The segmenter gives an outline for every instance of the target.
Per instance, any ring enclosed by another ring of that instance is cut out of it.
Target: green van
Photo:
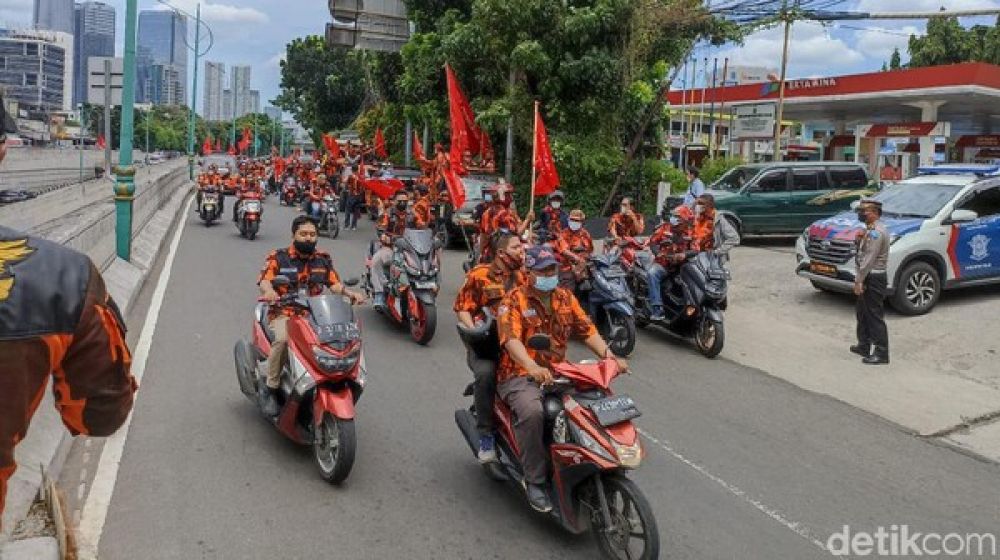
[[[741,235],[754,234],[798,234],[815,221],[832,216],[849,209],[852,201],[872,193],[874,189],[869,187],[869,178],[864,165],[855,163],[818,161],[814,162],[775,162],[741,165],[730,170],[706,189],[715,197],[717,210],[733,223]]]

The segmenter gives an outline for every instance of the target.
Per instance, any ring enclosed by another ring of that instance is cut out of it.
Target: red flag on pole
[[[560,182],[549,143],[545,126],[540,114],[538,101],[535,105],[535,126],[533,162],[536,179],[533,186],[533,192],[535,196],[542,196],[550,194],[555,191]]]
[[[448,166],[441,171],[443,176],[454,208],[458,209],[462,207],[466,200],[466,194],[464,185],[456,169],[455,160],[451,160]]]
[[[223,148],[222,147],[222,142],[221,138],[217,138],[214,151],[217,152],[222,152]]]
[[[337,159],[342,158],[339,146],[338,141],[328,134],[324,133],[322,136],[322,140],[325,148],[332,158]]]
[[[238,142],[238,148],[239,152],[245,152],[250,145],[251,142],[249,129],[245,128],[243,130],[241,139]]]
[[[234,146],[229,146],[227,153],[230,155],[236,155],[236,150]]]
[[[388,152],[387,152],[385,139],[381,128],[379,127],[376,131],[374,139],[375,149],[375,154],[380,158],[384,160],[388,158]]]
[[[373,178],[364,180],[364,186],[381,199],[386,200],[390,199],[397,192],[405,187],[404,183],[400,180],[395,178]]]
[[[212,154],[213,150],[211,139],[209,136],[206,136],[202,148],[203,155],[208,155]]]
[[[418,136],[416,131],[413,132],[413,150],[414,158],[419,161],[427,159],[426,158],[423,147]]]
[[[103,134],[99,134],[96,140],[96,147],[100,149],[105,149],[106,147],[106,143],[105,138]]]
[[[445,64],[447,86],[449,101],[449,114],[451,138],[450,151],[451,170],[458,175],[463,175],[467,172],[462,163],[463,156],[466,151],[472,152],[470,122],[471,108],[450,65]],[[472,121],[474,126],[474,117]]]

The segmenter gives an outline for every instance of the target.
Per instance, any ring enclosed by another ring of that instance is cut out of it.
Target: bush
[[[709,185],[714,182],[726,172],[735,167],[744,163],[742,159],[737,157],[720,157],[712,159],[706,159],[703,163],[700,169],[700,177],[705,184]]]

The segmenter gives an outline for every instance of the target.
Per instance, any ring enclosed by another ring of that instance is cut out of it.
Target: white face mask
[[[572,231],[576,231],[580,230],[582,226],[581,222],[574,221],[570,221],[568,224],[569,229]]]
[[[557,200],[554,200],[550,203],[553,209],[559,209],[561,206],[561,201]]]
[[[702,214],[704,211],[704,206],[699,204],[695,206],[695,214],[698,215]]]
[[[623,213],[623,214],[628,212],[629,211],[629,207],[624,205],[620,207],[620,212]]]

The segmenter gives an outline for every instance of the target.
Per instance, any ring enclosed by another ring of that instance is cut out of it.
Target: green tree
[[[920,67],[958,63],[973,60],[974,51],[973,47],[974,43],[968,31],[963,28],[956,17],[935,17],[928,20],[926,35],[918,37],[914,35],[910,35],[908,47],[910,58],[909,66]]]
[[[901,60],[901,56],[898,48],[895,48],[891,56],[888,67],[891,70],[898,70],[902,68]]]

